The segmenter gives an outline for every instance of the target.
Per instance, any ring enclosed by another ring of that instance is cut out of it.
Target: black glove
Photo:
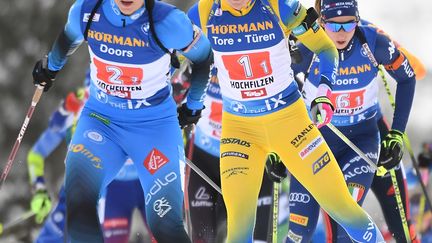
[[[404,145],[403,138],[403,133],[397,130],[390,130],[386,137],[382,140],[380,153],[378,165],[383,167],[388,170],[389,170],[397,166],[400,162],[402,158]]]
[[[203,110],[191,110],[188,108],[187,107],[186,103],[183,103],[182,106],[178,107],[177,111],[178,113],[178,118],[181,129],[182,129],[190,125],[195,124],[197,123],[201,116],[201,111]]]
[[[279,183],[284,179],[287,177],[287,170],[285,166],[278,155],[276,153],[272,152],[268,155],[266,162],[266,166],[265,167],[268,177],[269,175],[270,180],[274,182]]]
[[[47,56],[45,56],[45,57],[36,62],[35,66],[32,73],[33,77],[33,83],[36,85],[40,85],[44,87],[44,92],[48,91],[49,89],[52,85],[55,79],[55,77],[58,71],[53,71],[49,70],[47,66],[48,64],[47,60]]]

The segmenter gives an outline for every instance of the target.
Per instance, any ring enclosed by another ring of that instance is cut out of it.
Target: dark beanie
[[[359,18],[359,14],[357,4],[357,0],[322,0],[321,3],[321,15],[323,19],[328,19],[341,16],[354,16],[358,18]]]

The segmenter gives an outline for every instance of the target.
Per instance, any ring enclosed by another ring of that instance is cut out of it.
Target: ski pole
[[[17,218],[11,221],[4,224],[4,225],[0,223],[0,235],[4,234],[2,233],[8,230],[25,221],[35,215],[35,213],[30,210],[29,210]]]
[[[272,225],[272,243],[277,243],[278,235],[278,224],[279,204],[279,193],[280,183],[274,182],[273,183],[273,207]]]
[[[7,164],[4,168],[0,178],[0,191],[10,171],[17,153],[24,135],[28,126],[30,120],[43,92],[44,87],[40,85],[37,85],[34,92],[30,107],[29,107],[24,121],[21,127],[20,131],[13,147],[8,158]]]
[[[410,141],[406,133],[404,133],[404,141],[412,162],[412,164],[415,170],[417,177],[426,200],[426,202],[429,208],[432,208],[432,204],[427,192],[426,188],[420,176],[421,175],[416,158],[415,157],[411,146]],[[395,108],[395,101],[389,87],[389,85],[383,71],[381,65],[379,68],[379,72],[384,84],[384,85],[391,105],[394,111]]]
[[[217,191],[222,195],[221,188],[214,183],[205,173],[201,170],[191,161],[187,158],[186,157],[186,162],[191,168],[192,169],[199,175]]]
[[[355,145],[338,129],[332,124],[328,122],[327,127],[330,129],[342,140],[352,149],[364,160],[368,163],[368,165],[372,167],[373,169],[377,171],[377,175],[381,176],[387,173],[387,171],[383,166],[377,167],[377,165],[369,158]]]

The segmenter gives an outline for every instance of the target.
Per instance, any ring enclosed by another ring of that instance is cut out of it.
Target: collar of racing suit
[[[128,15],[123,15],[114,0],[106,0],[108,1],[104,1],[102,7],[105,15],[109,21],[110,22],[114,25],[119,27],[123,26],[123,27],[132,23],[144,14],[146,10],[145,6],[142,7],[137,10],[132,14],[127,16]]]
[[[237,16],[243,16],[249,13],[256,1],[257,0],[249,0],[248,3],[244,7],[239,10],[232,7],[227,1],[228,0],[222,0],[221,3],[221,8],[223,11],[227,11],[231,13],[232,15]]]

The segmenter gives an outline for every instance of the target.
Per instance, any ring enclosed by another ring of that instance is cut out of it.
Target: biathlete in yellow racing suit
[[[293,77],[289,52],[285,37],[292,31],[299,40],[319,56],[321,80],[318,96],[312,103],[312,118],[319,127],[324,125],[330,121],[332,113],[331,103],[328,98],[331,94],[331,82],[335,79],[338,61],[337,52],[331,41],[319,27],[316,21],[317,15],[313,9],[306,10],[298,1],[238,0],[201,0],[189,10],[189,18],[204,30],[212,46],[223,100],[222,128],[220,154],[221,159],[220,168],[222,192],[227,210],[227,242],[251,242],[256,212],[256,204],[262,178],[266,155],[270,152],[278,153],[291,173],[309,190],[324,210],[342,226],[355,242],[383,242],[382,236],[377,227],[367,214],[351,197],[337,163],[327,144],[323,142],[302,159],[299,153],[312,142],[323,137],[310,119]],[[307,222],[307,218],[298,217],[298,222]]]

